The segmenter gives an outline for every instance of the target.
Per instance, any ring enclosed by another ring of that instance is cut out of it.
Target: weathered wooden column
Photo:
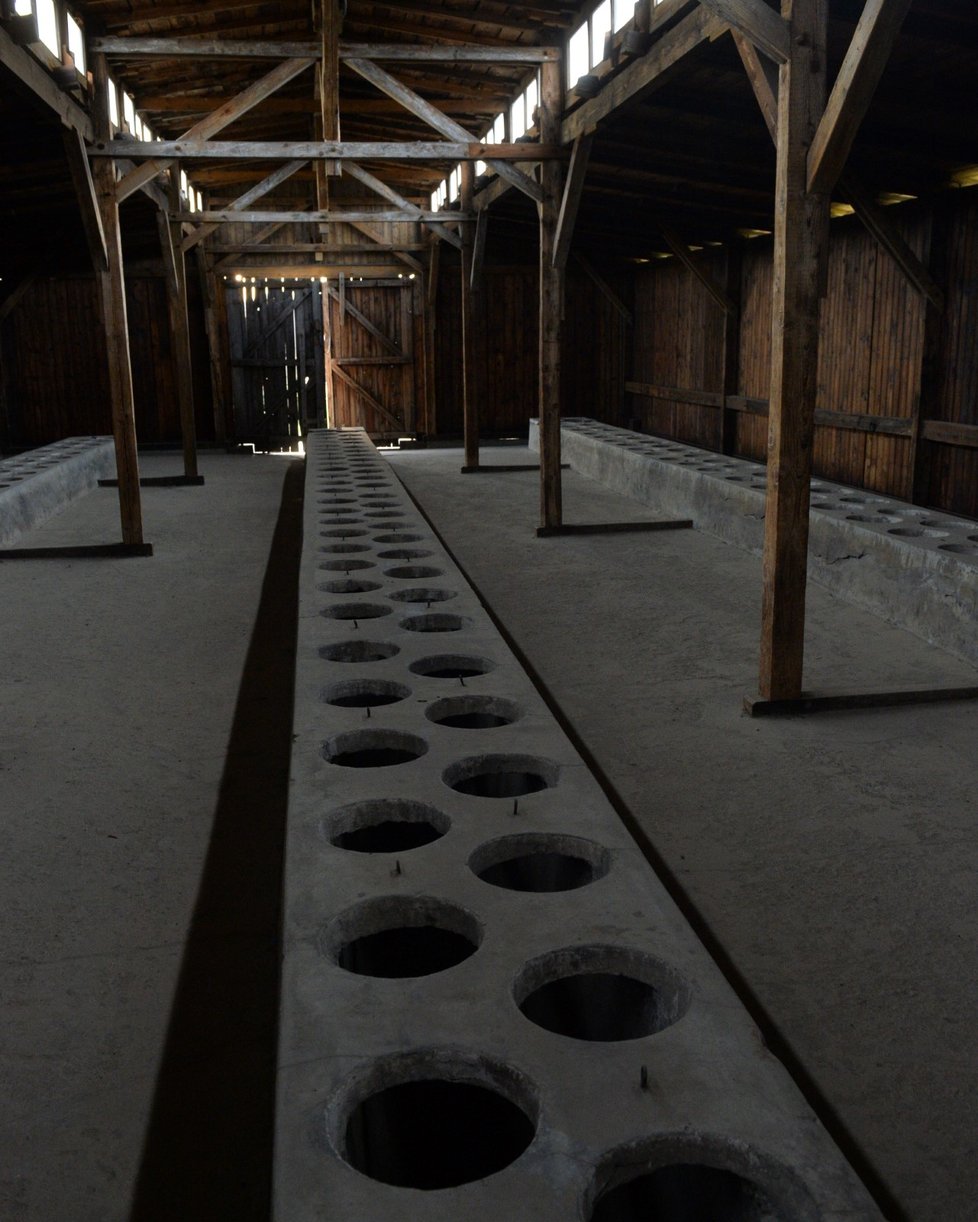
[[[223,444],[227,439],[227,383],[225,372],[221,319],[226,307],[224,283],[214,271],[214,259],[202,241],[199,248],[198,263],[199,280],[203,303],[213,408],[213,414],[216,442]]]
[[[425,400],[425,432],[430,438],[437,434],[436,356],[437,306],[438,286],[441,252],[441,239],[435,238],[431,244],[429,261],[424,280],[424,308],[425,374],[426,395]]]
[[[474,471],[479,468],[479,404],[474,351],[474,320],[472,282],[472,272],[474,245],[474,230],[470,221],[462,224],[460,311],[462,334],[464,452],[463,470]],[[473,209],[474,181],[474,164],[470,161],[462,162],[460,202],[463,215],[471,216]]]
[[[539,285],[539,389],[538,406],[541,477],[540,524],[543,529],[562,525],[560,422],[561,399],[560,368],[561,327],[563,314],[563,269],[554,265],[557,221],[561,197],[562,179],[561,163],[555,159],[541,162],[541,181],[544,197],[538,206],[540,240]],[[559,144],[562,107],[561,60],[553,60],[542,63],[539,117],[539,137],[542,145]]]
[[[808,151],[825,106],[827,0],[782,0],[781,11],[789,29],[789,56],[779,72],[770,409],[768,446],[761,647],[759,688],[763,699],[796,699],[802,691],[809,504],[819,331],[820,261],[827,237],[828,198],[808,191]]]
[[[93,174],[106,245],[107,268],[97,276],[106,341],[123,544],[143,545],[143,536],[132,375],[130,357],[120,223],[114,164],[110,157],[95,160]],[[106,141],[111,137],[108,102],[108,73],[104,55],[98,53],[93,60],[93,75],[95,86],[94,111],[97,139]]]
[[[167,276],[167,293],[174,371],[182,439],[185,478],[194,480],[198,477],[194,396],[187,296],[186,260],[182,245],[182,224],[172,220],[168,223],[173,264],[172,275]],[[171,214],[181,211],[179,162],[174,162],[170,169],[169,202]]]

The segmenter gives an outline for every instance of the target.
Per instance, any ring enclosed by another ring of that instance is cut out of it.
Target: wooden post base
[[[77,559],[112,559],[153,556],[153,548],[151,544],[145,543],[134,544],[117,543],[100,545],[61,546],[0,550],[0,562],[10,560]]]
[[[774,716],[892,707],[974,699],[978,699],[978,687],[915,689],[875,692],[843,692],[805,693],[795,699],[766,699],[759,697],[745,697],[743,706],[746,713],[753,717]]]

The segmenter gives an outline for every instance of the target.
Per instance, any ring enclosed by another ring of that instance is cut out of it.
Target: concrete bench
[[[96,487],[99,479],[115,471],[115,454],[112,439],[98,436],[69,438],[0,461],[0,544],[7,545],[63,510],[72,500]]]
[[[817,479],[812,482],[809,552],[809,577],[842,598],[868,610],[973,664],[978,664],[978,522],[930,510],[866,490]],[[561,456],[575,470],[626,496],[645,502],[671,516],[692,518],[697,528],[759,555],[763,548],[767,472],[763,465],[582,418],[564,418],[561,427]],[[538,423],[530,424],[530,449],[539,449]]]

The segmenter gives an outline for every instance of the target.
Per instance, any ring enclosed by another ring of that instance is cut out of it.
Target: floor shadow
[[[291,741],[301,528],[303,463],[288,464],[280,510],[237,701],[212,834],[179,978],[130,1218],[131,1222],[266,1221],[270,1214],[271,1167],[280,964],[280,916]]]

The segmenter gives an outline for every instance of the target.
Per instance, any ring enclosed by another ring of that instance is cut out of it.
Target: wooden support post
[[[563,269],[554,266],[558,216],[562,192],[562,171],[559,161],[542,162],[540,172],[544,198],[538,205],[540,242],[539,281],[539,428],[541,481],[540,526],[545,530],[562,526],[562,510],[560,414],[561,410],[560,355],[563,308]],[[549,143],[559,142],[562,107],[561,68],[559,62],[547,62],[542,65],[539,117],[540,139]]]
[[[175,287],[167,283],[167,295],[176,388],[181,430],[185,477],[192,480],[198,478],[195,413],[187,295],[186,260],[181,247],[181,223],[170,221],[170,233],[175,269]],[[173,163],[169,191],[171,212],[180,212],[180,186],[179,163]]]
[[[463,470],[474,471],[479,467],[479,414],[474,353],[474,330],[472,272],[474,245],[474,237],[471,226],[465,226],[462,235],[460,297],[460,312],[462,335],[464,459]],[[461,205],[463,212],[471,212],[474,185],[474,166],[470,163],[463,163],[461,169]]]
[[[929,500],[929,483],[928,448],[920,443],[924,440],[922,429],[927,420],[939,417],[941,396],[944,380],[944,350],[946,338],[946,299],[943,291],[938,299],[928,298],[925,309],[923,347],[921,361],[919,394],[914,405],[911,439],[910,484],[907,495],[916,504],[927,504]],[[929,263],[929,273],[942,290],[947,283],[948,267],[948,250],[951,220],[948,198],[942,197],[932,205]]]
[[[825,106],[827,0],[782,0],[781,10],[790,30],[790,57],[779,71],[771,380],[759,693],[766,699],[796,699],[802,691],[809,504],[817,368],[821,254],[827,238],[828,197],[808,192],[807,152]]]
[[[107,268],[97,274],[108,359],[112,416],[119,489],[122,542],[126,545],[143,545],[143,534],[134,408],[134,398],[129,343],[120,221],[114,165],[110,160],[95,164],[93,176],[106,246]],[[95,93],[93,107],[96,118],[96,134],[105,139],[109,139],[108,72],[104,55],[96,54],[93,63]]]
[[[739,245],[732,243],[727,246],[726,257],[724,293],[735,307],[726,312],[724,320],[723,381],[722,391],[724,404],[720,412],[719,449],[722,454],[734,454],[736,449],[737,412],[727,407],[727,398],[739,394],[740,356],[740,316],[742,273],[742,251]]]
[[[437,436],[436,352],[437,308],[438,285],[441,255],[441,242],[435,239],[431,245],[429,266],[425,286],[424,318],[425,338],[425,356],[427,371],[426,422],[425,431],[430,436]]]
[[[321,25],[320,96],[321,106],[322,138],[326,141],[340,141],[339,68],[339,44],[341,28],[343,22],[339,0],[322,0]],[[327,175],[338,176],[342,169],[337,161],[325,161],[324,170]]]
[[[198,265],[199,279],[204,310],[215,434],[215,441],[224,444],[227,437],[227,395],[221,337],[219,312],[224,305],[224,283],[213,271],[214,257],[201,245]]]

